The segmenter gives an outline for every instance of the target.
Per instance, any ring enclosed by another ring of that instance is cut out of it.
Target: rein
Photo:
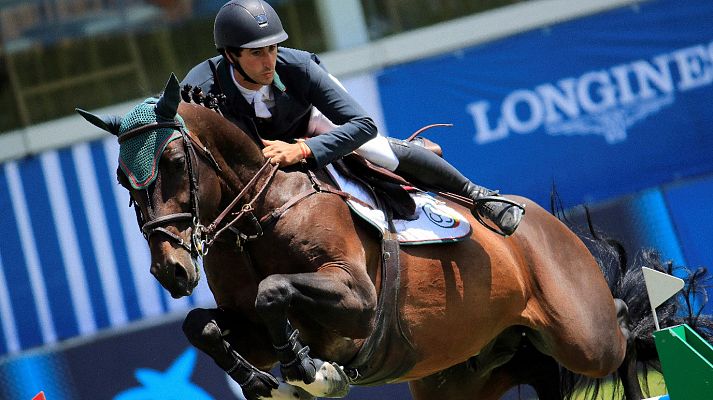
[[[255,201],[264,193],[275,175],[280,165],[271,165],[268,159],[234,199],[204,231],[205,238],[204,243],[205,247],[204,254],[206,254],[209,247],[227,230],[236,224],[240,219],[249,214],[253,223],[257,228],[257,235],[247,236],[239,232],[239,237],[244,241],[259,237],[262,233],[261,225],[253,214]],[[219,229],[219,225],[228,215],[251,188],[256,185],[258,179],[265,171],[269,171],[265,181],[253,198],[253,199],[241,206],[240,211],[232,220]]]
[[[289,209],[306,198],[318,193],[327,193],[337,195],[346,200],[352,198],[350,194],[333,188],[329,185],[320,183],[313,171],[309,170],[307,172],[312,184],[310,188],[293,196],[281,206],[262,216],[259,220],[253,213],[255,201],[264,193],[279,169],[279,165],[271,165],[268,159],[238,195],[204,231],[206,238],[204,242],[206,255],[209,247],[227,230],[232,228],[241,219],[247,215],[256,229],[256,233],[252,235],[246,235],[238,231],[238,239],[236,244],[241,251],[245,242],[256,239],[263,234],[263,226],[270,225],[279,218]],[[255,186],[259,177],[267,172],[265,181],[252,199],[241,206],[240,210],[232,220],[219,229],[219,225],[234,208],[249,189]]]

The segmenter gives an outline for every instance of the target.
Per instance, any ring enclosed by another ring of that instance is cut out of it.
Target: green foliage
[[[663,377],[659,372],[651,372],[648,374],[649,394],[644,393],[644,397],[646,398],[659,396],[667,393]],[[618,387],[618,391],[615,390],[615,385],[610,381],[602,385],[599,394],[595,400],[623,400],[624,398],[620,384]],[[574,395],[572,400],[592,400],[590,395],[588,397],[586,392],[580,391]],[[641,387],[645,390],[643,382]],[[642,381],[642,377],[640,377],[640,381]]]

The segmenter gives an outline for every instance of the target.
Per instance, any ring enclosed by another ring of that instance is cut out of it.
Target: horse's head
[[[197,260],[202,254],[201,219],[200,211],[218,209],[220,182],[216,174],[208,171],[214,167],[205,158],[197,155],[194,137],[188,131],[183,119],[177,112],[180,101],[179,85],[176,77],[172,75],[161,97],[147,99],[124,116],[97,116],[82,110],[76,110],[89,122],[117,136],[120,146],[119,166],[117,172],[118,182],[129,191],[137,214],[137,220],[142,231],[149,244],[151,255],[151,273],[174,298],[190,295],[197,284],[200,277]],[[202,179],[198,186],[198,176]]]

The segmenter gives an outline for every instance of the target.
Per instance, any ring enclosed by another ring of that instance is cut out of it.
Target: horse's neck
[[[299,171],[285,171],[279,170],[268,187],[261,205],[263,206],[265,213],[283,206],[289,202],[290,200],[304,192],[308,191],[312,185],[310,180],[307,175]]]
[[[223,207],[228,205],[258,172],[265,162],[261,149],[245,132],[228,120],[214,112],[204,107],[189,104],[180,109],[185,113],[184,117],[198,134],[203,143],[213,155],[221,169],[222,179],[224,183],[221,202]],[[257,212],[269,212],[283,205],[295,195],[309,189],[311,183],[308,177],[300,172],[287,172],[279,170],[267,187],[266,192],[259,196],[258,192],[269,174],[262,173],[253,188],[249,188],[244,198],[243,204],[258,196],[255,206],[264,209]]]
[[[242,179],[246,176],[252,176],[264,161],[260,147],[243,130],[221,115],[203,106],[189,103],[181,103],[179,112],[192,130],[215,157],[220,164],[219,158]]]
[[[245,136],[247,141],[240,144],[230,140],[222,145],[219,141],[214,148],[220,149],[219,157],[215,157],[222,170],[222,205],[227,206],[255,177],[255,182],[246,192],[240,205],[245,204],[256,198],[255,207],[259,213],[267,213],[285,204],[291,197],[308,189],[311,185],[309,178],[303,173],[294,171],[288,172],[279,169],[270,180],[270,166],[260,171],[265,165],[266,160],[262,157],[262,153],[252,141]],[[265,184],[264,192],[260,193]]]
[[[195,111],[199,117],[203,117],[205,123],[200,125],[199,137],[215,159],[221,170],[222,178],[228,188],[236,194],[256,175],[265,161],[261,151],[249,136],[231,122],[210,110],[204,108],[200,108]]]

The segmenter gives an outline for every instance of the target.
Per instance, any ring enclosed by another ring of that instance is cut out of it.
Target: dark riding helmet
[[[277,44],[287,39],[288,35],[284,30],[279,17],[273,8],[264,0],[232,0],[222,6],[216,17],[214,27],[214,39],[217,50],[222,50],[229,48],[257,48]]]

